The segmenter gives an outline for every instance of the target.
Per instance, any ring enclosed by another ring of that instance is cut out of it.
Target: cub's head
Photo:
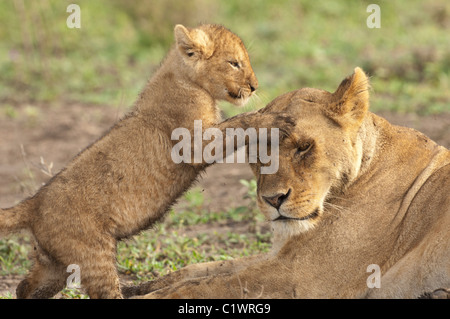
[[[249,98],[258,87],[258,82],[251,66],[249,57],[246,49],[241,39],[236,35],[222,26],[216,25],[202,25],[192,30],[181,25],[176,25],[174,30],[176,43],[176,47],[184,63],[186,73],[194,82],[209,92],[214,99],[219,100],[225,100],[236,105],[243,105],[247,102]]]
[[[257,179],[258,190],[257,197],[259,208],[272,223],[275,235],[285,237],[301,233],[310,229],[320,222],[327,207],[327,198],[338,194],[356,178],[361,167],[362,157],[362,142],[358,133],[367,114],[369,105],[368,78],[360,68],[356,68],[354,74],[344,79],[337,90],[333,93],[321,90],[306,88],[285,94],[277,98],[264,108],[262,112],[287,112],[296,119],[296,127],[280,139],[278,171],[274,174],[260,174],[261,163],[250,164]]]

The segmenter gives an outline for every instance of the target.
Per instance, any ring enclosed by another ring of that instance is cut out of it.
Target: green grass
[[[249,107],[237,110],[228,104],[222,104],[229,114],[263,106],[278,95],[305,86],[322,88],[333,92],[344,76],[350,74],[355,66],[362,66],[372,78],[374,110],[390,110],[402,112],[435,113],[449,110],[450,54],[448,47],[448,30],[450,23],[450,3],[446,0],[418,1],[379,1],[381,12],[381,29],[369,29],[366,25],[368,1],[337,1],[329,2],[288,0],[275,2],[264,0],[242,2],[237,0],[212,2],[203,0],[133,1],[120,0],[102,1],[77,0],[81,10],[81,29],[69,29],[66,25],[66,2],[57,0],[29,1],[18,0],[0,2],[0,20],[4,27],[0,31],[0,104],[14,105],[26,102],[42,102],[60,105],[69,101],[104,104],[114,106],[131,106],[137,95],[162,59],[173,41],[173,26],[179,22],[194,27],[199,21],[224,24],[242,37],[249,50],[254,68],[260,82],[259,97]],[[6,109],[7,114],[14,117],[12,109]]]
[[[17,274],[25,274],[29,268],[31,264],[28,258],[27,259],[30,248],[29,241],[28,237],[20,238],[15,236],[7,239],[0,240],[0,275]]]

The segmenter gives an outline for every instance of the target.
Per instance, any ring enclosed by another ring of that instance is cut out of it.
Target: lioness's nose
[[[279,193],[273,196],[262,196],[263,199],[270,205],[278,210],[279,208],[282,204],[289,196],[291,192],[290,188],[289,191],[286,193]]]

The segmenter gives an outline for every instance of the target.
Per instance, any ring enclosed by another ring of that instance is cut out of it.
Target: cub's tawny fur
[[[142,294],[154,291],[145,298],[394,298],[415,298],[441,288],[450,288],[450,151],[415,130],[392,125],[382,118],[368,111],[369,105],[368,79],[361,69],[356,68],[353,75],[345,79],[334,94],[322,90],[306,88],[285,94],[276,99],[264,109],[268,112],[287,112],[296,118],[296,126],[289,136],[280,142],[279,169],[274,175],[260,175],[259,164],[251,164],[258,181],[258,206],[271,223],[274,232],[273,247],[269,254],[247,258],[192,265],[154,281],[129,290],[127,294]],[[445,296],[447,290],[441,289],[438,294]]]
[[[65,287],[68,265],[75,264],[80,267],[81,283],[91,298],[122,298],[116,266],[116,244],[118,240],[131,236],[147,228],[162,217],[173,203],[195,180],[206,164],[175,164],[171,158],[171,149],[175,142],[170,139],[173,129],[181,127],[193,130],[194,120],[202,120],[203,128],[216,127],[223,131],[228,127],[247,128],[273,125],[273,117],[256,112],[240,115],[220,123],[220,112],[216,105],[216,100],[225,100],[238,105],[244,104],[257,88],[257,80],[251,66],[248,54],[240,38],[222,26],[203,25],[191,30],[177,24],[175,31],[176,44],[169,52],[162,64],[144,89],[131,112],[110,129],[104,136],[84,150],[32,197],[25,200],[15,207],[0,211],[0,234],[4,235],[24,229],[30,232],[35,240],[33,264],[31,271],[17,288],[17,298],[46,298],[52,296]]]

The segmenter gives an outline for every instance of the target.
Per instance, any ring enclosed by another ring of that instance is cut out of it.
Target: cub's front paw
[[[279,129],[279,137],[288,136],[291,131],[295,128],[296,122],[294,117],[288,113],[282,112],[272,113],[261,113],[256,128],[267,128],[269,136],[270,137],[273,131],[272,129]]]
[[[294,117],[288,113],[274,113],[274,117],[273,122],[270,126],[274,128],[279,128],[280,130],[288,132],[292,131],[295,127],[296,126],[296,122]]]

